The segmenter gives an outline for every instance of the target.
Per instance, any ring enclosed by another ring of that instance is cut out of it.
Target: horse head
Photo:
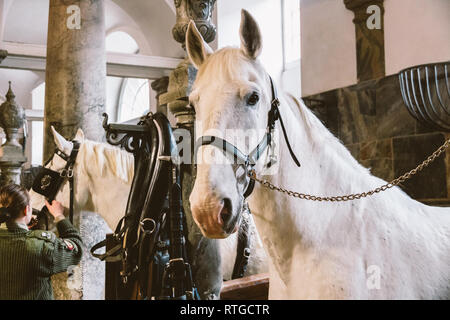
[[[243,10],[240,29],[241,48],[224,48],[214,53],[206,43],[192,21],[189,25],[186,37],[186,46],[189,57],[198,72],[189,100],[196,113],[196,136],[210,135],[232,142],[240,150],[251,150],[261,139],[266,131],[268,116],[272,100],[271,79],[258,60],[262,47],[262,37],[257,23],[247,11]],[[202,145],[197,154],[197,174],[194,187],[190,197],[191,208],[194,219],[205,236],[213,238],[225,238],[237,230],[239,224],[244,203],[244,188],[242,180],[246,178],[244,170],[229,159],[229,154],[210,145]]]
[[[62,157],[68,158],[71,154],[73,147],[73,142],[67,140],[52,127],[51,128],[53,135],[56,148],[62,153],[60,157],[56,152],[44,167],[56,172],[62,172],[68,161]],[[86,206],[89,199],[89,193],[86,173],[82,174],[82,166],[80,166],[80,158],[78,155],[73,166],[74,186],[74,207],[77,211]],[[55,199],[62,204],[65,208],[69,208],[70,204],[69,189],[69,183],[66,178],[55,197]],[[36,209],[41,209],[45,203],[45,197],[31,190],[30,193],[32,207]],[[85,141],[84,132],[79,128],[73,141],[78,141],[80,144],[80,150],[81,150]]]

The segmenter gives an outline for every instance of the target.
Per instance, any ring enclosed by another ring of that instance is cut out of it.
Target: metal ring
[[[139,224],[141,231],[149,235],[153,233],[155,231],[156,227],[156,221],[155,223],[154,219],[148,218],[144,218]],[[146,222],[148,221],[152,222],[153,226],[151,230],[146,230],[144,227],[144,223]]]

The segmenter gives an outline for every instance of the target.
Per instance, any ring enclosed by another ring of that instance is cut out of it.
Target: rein
[[[272,139],[273,131],[275,127],[276,121],[280,121],[281,126],[284,138],[288,147],[291,157],[297,166],[301,166],[291,147],[284,124],[279,111],[280,102],[277,93],[276,88],[271,77],[269,76],[271,85],[272,99],[270,111],[268,113],[268,122],[265,134],[256,147],[247,155],[234,145],[223,139],[216,136],[202,136],[197,139],[194,156],[196,160],[198,150],[201,146],[212,145],[222,150],[227,154],[234,156],[234,163],[244,168],[246,177],[248,177],[245,184],[243,197],[246,198],[252,193],[255,183],[255,179],[251,178],[254,176],[254,170],[253,168],[263,153],[272,143]],[[272,164],[273,159],[272,158],[268,166],[270,167]]]
[[[45,167],[52,161],[53,157],[48,160],[38,174],[33,182],[32,190],[44,196],[50,204],[55,199],[57,194],[67,179],[69,182],[70,197],[69,214],[69,219],[71,223],[73,223],[74,207],[74,179],[73,170],[79,150],[81,144],[75,140],[73,142],[73,147],[70,155],[68,156],[62,151],[57,148],[54,153],[67,162],[65,166],[60,173]],[[39,215],[44,217],[47,231],[48,229],[47,207],[45,206],[39,211]]]
[[[431,155],[415,168],[395,179],[375,189],[365,192],[340,196],[326,196],[328,197],[306,194],[285,189],[275,185],[266,180],[259,179],[254,171],[250,172],[249,175],[250,179],[258,182],[265,187],[285,194],[289,196],[305,200],[331,202],[340,202],[357,200],[363,198],[382,192],[399,185],[401,183],[409,179],[428,166],[448,148],[450,147],[450,139],[448,139]]]

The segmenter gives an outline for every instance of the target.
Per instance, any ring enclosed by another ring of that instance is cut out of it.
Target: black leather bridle
[[[74,207],[74,177],[73,170],[80,147],[80,143],[76,140],[72,140],[73,147],[70,155],[67,155],[62,151],[57,148],[54,153],[67,162],[65,166],[60,173],[45,167],[51,162],[53,157],[48,160],[37,175],[33,182],[32,188],[35,192],[44,196],[50,204],[53,201],[67,179],[69,182],[70,195],[69,218],[72,224],[73,223]],[[46,228],[48,229],[47,207],[45,206],[39,211],[39,217],[45,219]]]
[[[256,147],[247,155],[245,154],[235,146],[224,139],[214,136],[201,136],[196,140],[194,159],[196,160],[198,149],[202,146],[211,145],[221,149],[225,153],[234,156],[234,163],[244,168],[246,178],[243,195],[245,199],[251,194],[254,188],[255,181],[251,178],[251,174],[256,163],[267,148],[272,143],[273,131],[275,127],[276,121],[280,121],[281,126],[285,140],[291,156],[296,165],[300,168],[300,164],[292,149],[287,136],[286,130],[279,111],[280,102],[278,98],[276,88],[271,77],[269,76],[272,94],[271,108],[268,114],[268,122],[265,134]],[[273,163],[270,163],[266,166],[270,167]]]

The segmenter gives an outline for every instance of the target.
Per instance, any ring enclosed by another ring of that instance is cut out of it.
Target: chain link
[[[285,194],[289,196],[301,199],[315,201],[342,202],[355,200],[367,197],[387,190],[404,182],[421,171],[442,154],[450,145],[450,139],[449,139],[431,155],[419,165],[415,168],[395,179],[373,190],[361,193],[352,194],[341,196],[334,196],[324,197],[301,193],[289,190],[276,186],[268,181],[258,178],[254,170],[249,171],[249,177],[258,182],[268,189],[274,190]]]

